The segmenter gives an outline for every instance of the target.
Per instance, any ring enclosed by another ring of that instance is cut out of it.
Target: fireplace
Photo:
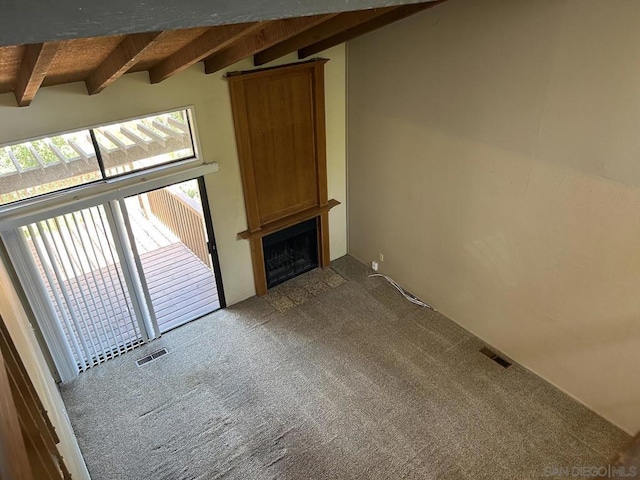
[[[266,274],[267,288],[271,288],[283,282],[312,269],[318,267],[318,248],[317,217],[276,232],[262,238],[264,255],[264,262]]]
[[[249,241],[256,295],[267,295],[269,288],[316,266],[327,269],[330,264],[329,223],[329,211],[341,202],[328,198],[324,85],[324,58],[273,68],[227,74],[229,84],[247,220],[247,230],[238,233],[238,237]]]

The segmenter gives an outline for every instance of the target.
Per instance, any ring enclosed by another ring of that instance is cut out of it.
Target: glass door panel
[[[151,300],[151,305],[161,332],[165,331],[205,315],[220,308],[215,270],[209,248],[209,238],[198,180],[192,180],[126,198],[124,206]]]

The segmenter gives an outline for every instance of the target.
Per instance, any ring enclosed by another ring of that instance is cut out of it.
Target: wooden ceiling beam
[[[210,74],[221,70],[241,60],[273,46],[318,25],[330,18],[336,17],[334,13],[327,15],[316,15],[312,16],[272,21],[267,23],[265,27],[253,35],[246,38],[211,56],[205,60],[205,73]]]
[[[201,35],[169,57],[165,59],[160,63],[149,70],[149,77],[152,84],[158,83],[227,47],[234,43],[239,41],[244,37],[257,31],[265,26],[265,22],[249,23],[217,26],[210,29]]]
[[[35,96],[43,82],[47,72],[59,49],[60,42],[52,42],[27,45],[25,49],[20,68],[17,77],[14,92],[18,106],[23,107],[29,105]]]
[[[260,66],[288,54],[343,32],[363,23],[371,20],[383,14],[390,12],[395,7],[389,7],[360,11],[348,12],[330,16],[318,25],[258,53],[254,57],[254,66]]]
[[[146,52],[149,48],[157,44],[167,37],[169,32],[155,32],[151,33],[145,33],[128,35],[90,75],[84,80],[89,94],[92,95],[99,93],[118,79],[137,63],[142,54]]]
[[[402,19],[439,4],[444,0],[430,2],[390,8],[392,9],[374,18],[354,26],[335,35],[331,36],[298,50],[298,58],[301,59],[314,55],[327,49],[345,42]]]

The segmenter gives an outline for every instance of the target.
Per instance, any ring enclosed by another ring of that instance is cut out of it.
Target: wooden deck
[[[141,260],[149,288],[158,323],[162,334],[170,329],[207,314],[220,308],[215,280],[213,272],[185,246],[181,243],[174,243],[167,246],[141,255]]]

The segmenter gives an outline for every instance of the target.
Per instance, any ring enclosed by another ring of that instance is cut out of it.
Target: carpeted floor
[[[603,465],[630,437],[518,365],[505,369],[478,352],[483,343],[447,318],[407,302],[384,279],[367,277],[370,270],[349,256],[335,261],[332,270],[312,272],[284,284],[265,298],[253,298],[167,333],[161,339],[92,369],[61,389],[93,480],[262,479],[512,479],[548,478],[549,468]],[[170,353],[139,368],[135,360],[166,346]]]

